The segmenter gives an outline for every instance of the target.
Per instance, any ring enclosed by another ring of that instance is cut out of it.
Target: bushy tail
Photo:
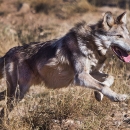
[[[3,76],[4,64],[4,58],[2,56],[0,59],[0,80]]]

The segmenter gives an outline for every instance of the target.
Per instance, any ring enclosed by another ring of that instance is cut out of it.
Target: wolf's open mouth
[[[117,46],[111,46],[111,47],[113,51],[116,55],[118,58],[124,62],[129,63],[130,61],[130,55],[124,50]]]

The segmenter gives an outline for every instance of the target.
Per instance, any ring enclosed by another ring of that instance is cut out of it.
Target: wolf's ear
[[[106,12],[103,17],[103,24],[102,22],[104,29],[108,30],[113,26],[114,22],[114,18],[111,12]]]
[[[122,24],[126,24],[127,20],[126,19],[126,12],[123,13],[117,17],[117,22],[121,23]]]

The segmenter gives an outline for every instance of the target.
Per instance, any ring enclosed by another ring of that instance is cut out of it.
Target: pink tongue
[[[122,57],[124,61],[128,63],[129,61],[130,63],[130,55],[127,55],[129,54],[125,51],[120,49],[119,52],[120,56]]]
[[[124,61],[128,63],[129,61],[130,63],[130,55],[126,56],[122,56],[122,57],[124,60]]]

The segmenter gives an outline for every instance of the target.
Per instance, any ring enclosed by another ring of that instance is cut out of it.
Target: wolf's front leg
[[[107,86],[109,82],[106,82],[107,80],[104,81],[104,82],[100,82],[92,77],[90,74],[82,72],[82,73],[77,74],[75,78],[75,84],[78,85],[93,89],[100,92],[101,93],[105,96],[107,97],[112,101],[113,101],[117,102],[126,100],[128,97],[127,95],[123,94],[118,94],[115,92],[111,90],[109,86]],[[111,81],[110,78],[107,79],[109,79],[108,81]],[[111,83],[113,82],[110,82],[110,84]]]
[[[104,83],[107,87],[111,87],[114,82],[114,77],[110,75],[104,80],[106,81],[103,81],[103,85]],[[103,97],[103,94],[102,93],[98,91],[94,91],[95,99],[98,101],[102,101]]]
[[[114,77],[110,75],[102,73],[98,71],[96,71],[92,73],[91,74],[92,77],[106,85],[106,86],[111,87],[114,82]],[[102,93],[98,91],[94,91],[94,94],[97,101],[102,101],[103,97],[103,94]]]

